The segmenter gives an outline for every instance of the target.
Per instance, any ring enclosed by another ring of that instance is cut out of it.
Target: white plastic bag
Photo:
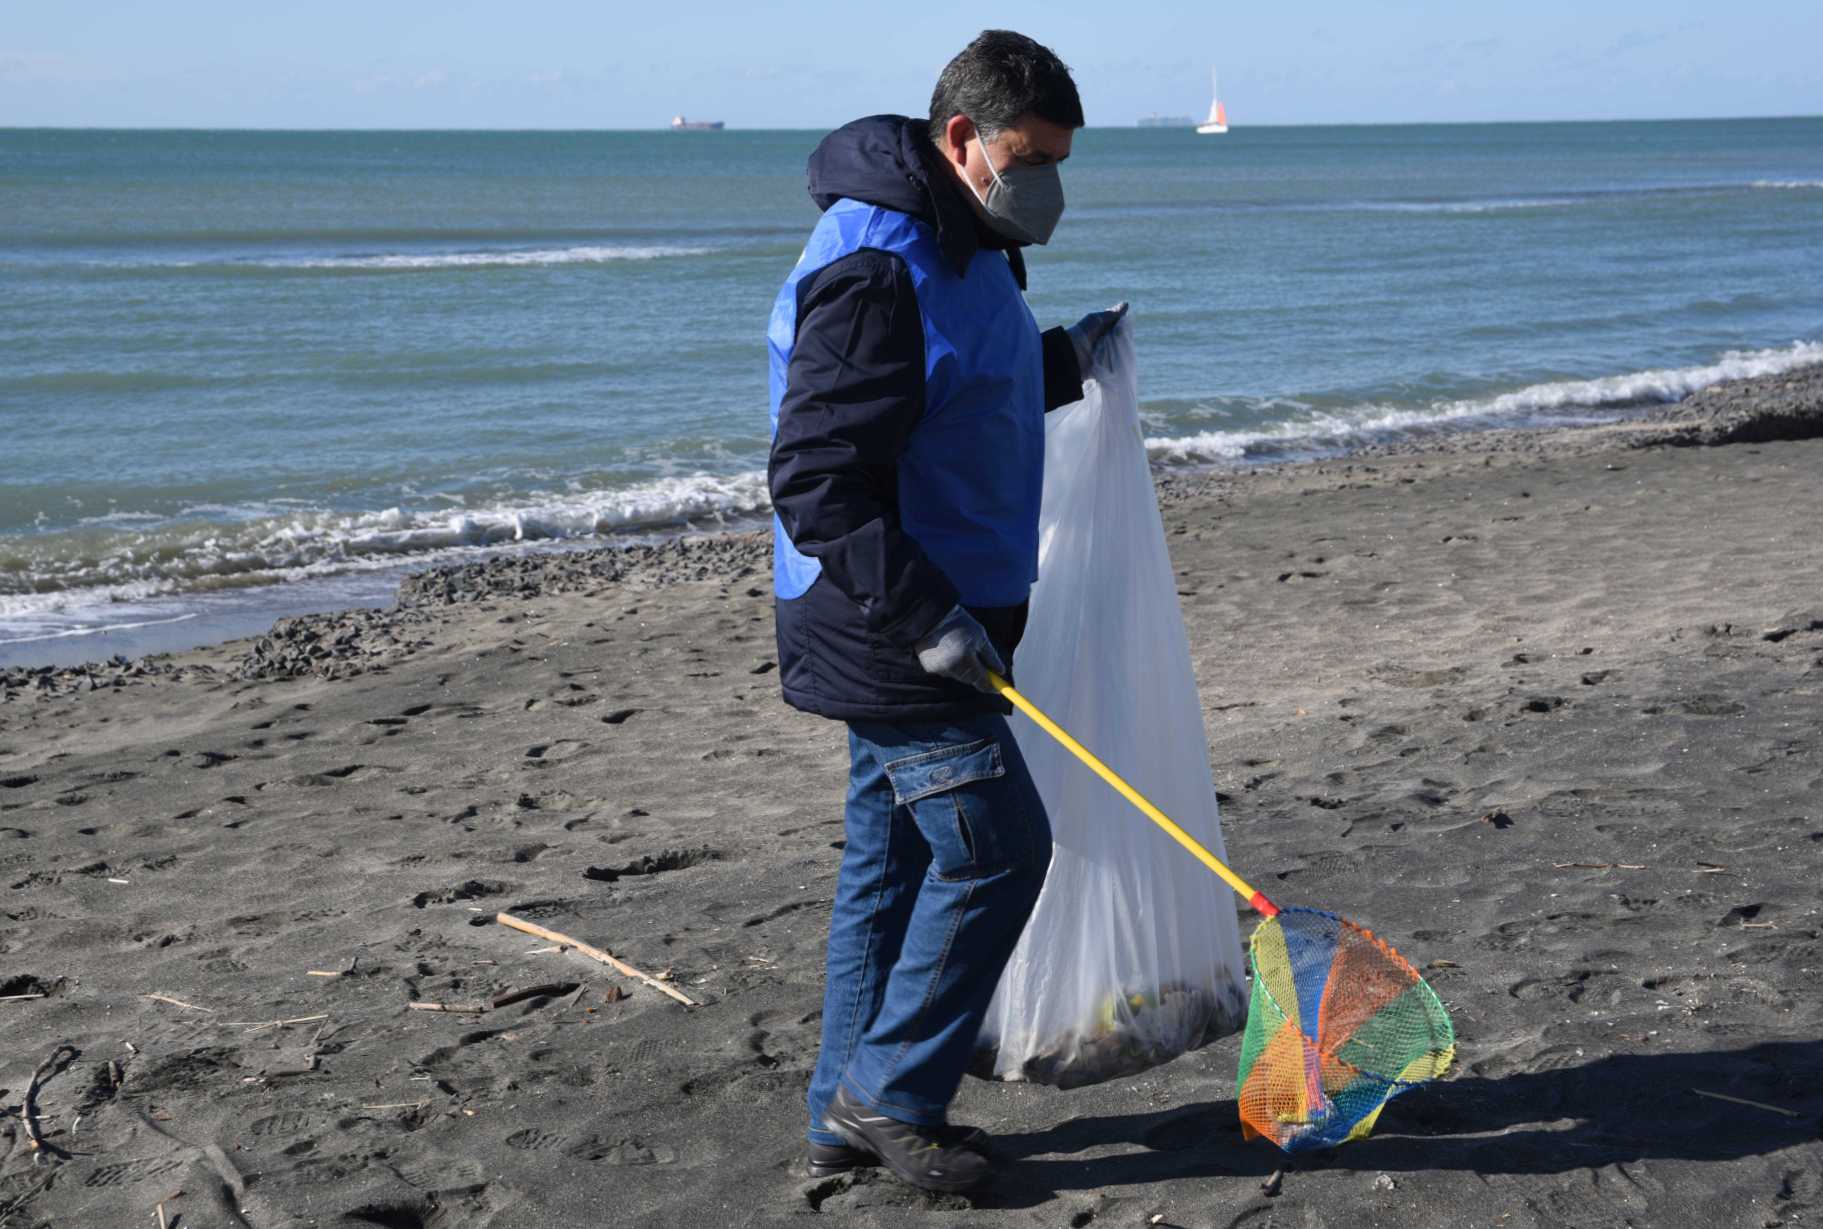
[[[1246,1011],[1245,965],[1234,897],[1228,887],[1033,724],[1016,715],[1009,720],[1049,813],[1055,854],[1041,898],[1002,979],[981,1035],[977,1072],[1072,1087],[1144,1070],[1242,1026]],[[1125,320],[1098,346],[1083,400],[1048,415],[1039,572],[1028,625],[1015,662],[1015,681],[1025,694],[1219,857],[1224,855],[1201,706],[1137,412],[1137,380],[1130,324]]]

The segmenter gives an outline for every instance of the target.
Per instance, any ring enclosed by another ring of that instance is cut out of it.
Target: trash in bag
[[[1123,798],[1084,771],[1063,747],[1028,722],[1012,728],[1049,813],[1056,849],[1042,895],[1000,982],[981,1035],[973,1070],[979,1075],[1073,1087],[1140,1072],[1241,1027],[1247,1012],[1246,964],[1233,896],[1164,833],[1131,813]],[[1225,856],[1201,705],[1138,417],[1135,356],[1129,317],[1097,346],[1082,401],[1048,415],[1039,572],[1014,670],[1020,689],[1219,857]]]

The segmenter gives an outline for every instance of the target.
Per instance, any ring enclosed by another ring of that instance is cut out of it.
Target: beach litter
[[[1124,989],[1105,993],[1090,1015],[1072,1027],[1040,1039],[1024,1031],[1005,1033],[999,1043],[978,1050],[970,1070],[988,1079],[996,1073],[1009,1074],[1001,1049],[1022,1054],[1015,1073],[1021,1079],[1068,1089],[1144,1072],[1222,1034],[1225,1022],[1231,1015],[1212,992],[1183,982],[1173,982],[1151,989]]]

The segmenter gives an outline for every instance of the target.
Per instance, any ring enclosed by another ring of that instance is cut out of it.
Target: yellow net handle
[[[1238,894],[1265,917],[1275,916],[1279,911],[1276,905],[1240,877],[1223,862],[1033,704],[1002,677],[990,671],[988,677],[994,689],[1105,781],[1207,867],[1218,875]]]

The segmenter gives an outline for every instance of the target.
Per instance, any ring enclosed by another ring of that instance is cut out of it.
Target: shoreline
[[[565,538],[483,553],[471,562],[425,564],[405,558],[382,572],[337,574],[312,582],[292,582],[146,600],[153,616],[142,624],[0,642],[0,672],[97,667],[123,656],[131,661],[222,648],[263,636],[276,621],[392,607],[419,575],[497,568],[524,571],[515,561],[550,556],[597,555],[617,557],[667,543],[767,532],[759,523],[749,529],[737,515],[732,525],[700,530],[688,521],[673,529],[632,533],[624,544]],[[1805,438],[1820,431],[1809,408],[1823,397],[1823,364],[1771,375],[1721,381],[1675,402],[1646,407],[1627,417],[1595,425],[1478,428],[1440,432],[1420,439],[1371,442],[1323,458],[1222,465],[1153,465],[1161,502],[1178,497],[1175,492],[1259,474],[1322,476],[1335,466],[1359,465],[1377,458],[1517,454],[1578,454],[1591,449],[1642,446],[1656,439],[1689,443],[1725,443],[1729,433],[1771,432],[1770,438]]]
[[[1331,909],[1371,926],[1426,973],[1457,1021],[1459,1069],[1388,1106],[1372,1138],[1296,1164],[1237,1130],[1234,1035],[1137,1076],[1074,1090],[966,1080],[954,1114],[993,1133],[1003,1172],[975,1200],[925,1198],[869,1171],[816,1183],[801,1176],[802,1098],[817,1048],[825,925],[842,841],[843,730],[779,702],[765,534],[508,559],[416,577],[395,609],[290,618],[261,637],[96,671],[0,671],[0,1003],[13,1043],[0,1053],[0,1086],[18,1090],[66,1042],[34,1101],[53,1158],[35,1166],[20,1140],[0,1155],[0,1205],[26,1223],[127,1224],[162,1200],[186,1221],[295,1229],[341,1223],[533,1227],[618,1222],[785,1225],[825,1213],[854,1226],[1008,1229],[1037,1223],[1562,1225],[1800,1222],[1823,1205],[1823,918],[1814,875],[1823,840],[1823,607],[1821,371],[1671,406],[1644,426],[1517,434],[1445,451],[1376,453],[1282,469],[1164,476],[1161,500],[1232,863],[1283,901]],[[695,1007],[494,923],[501,910],[604,948],[698,1001]],[[1813,436],[1686,448],[1638,446],[1765,433]],[[1109,822],[1143,825],[1110,799]],[[1207,908],[1233,907],[1212,879]]]

